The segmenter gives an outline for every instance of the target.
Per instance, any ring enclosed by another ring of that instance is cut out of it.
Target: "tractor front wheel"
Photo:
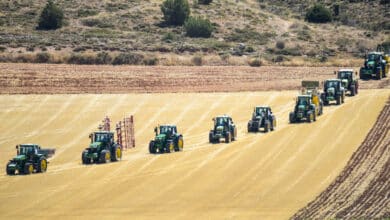
[[[265,121],[264,130],[266,133],[270,130],[270,123],[267,119],[267,121]]]
[[[169,141],[166,146],[165,148],[165,152],[168,153],[172,153],[170,152],[174,151],[174,146],[172,141]]]
[[[156,153],[155,142],[154,141],[150,141],[149,146],[149,151],[151,154],[155,154]]]
[[[293,112],[290,112],[289,117],[289,119],[290,123],[294,123],[295,121],[295,116]]]
[[[356,92],[356,88],[355,85],[352,85],[351,88],[351,96],[355,96]]]
[[[213,133],[211,131],[209,134],[209,141],[210,143],[214,143]]]
[[[10,169],[9,167],[10,163],[7,163],[6,170],[7,175],[15,175],[15,170],[14,169]]]
[[[231,135],[230,132],[227,132],[225,135],[225,141],[226,143],[230,143],[231,139]]]
[[[112,147],[111,160],[111,161],[115,162],[121,159],[122,155],[122,151],[120,146],[118,145],[116,145]]]
[[[33,165],[30,163],[26,163],[24,167],[23,173],[26,175],[32,174],[33,172]]]
[[[105,150],[104,150],[100,153],[99,162],[102,163],[106,163],[110,161],[110,152]]]
[[[341,95],[336,97],[336,101],[337,105],[340,105],[341,103]]]

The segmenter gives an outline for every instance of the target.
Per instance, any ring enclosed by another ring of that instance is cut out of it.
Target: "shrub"
[[[112,60],[112,57],[106,52],[100,52],[99,54],[98,52],[95,63],[98,64],[111,64]]]
[[[152,66],[157,65],[159,60],[157,59],[159,58],[153,57],[148,57],[150,58],[146,58],[143,60],[143,64],[145,65]]]
[[[330,10],[323,6],[324,5],[317,4],[312,7],[309,8],[306,14],[306,20],[313,23],[324,23],[329,22],[332,20],[332,16]]]
[[[255,67],[260,67],[262,65],[262,61],[258,58],[254,58],[250,59],[248,63],[250,65],[248,66]]]
[[[112,64],[115,65],[131,64],[136,65],[141,64],[141,63],[143,60],[144,56],[140,54],[132,53],[121,53],[113,60]]]
[[[187,36],[196,38],[199,37],[208,38],[211,36],[212,30],[213,29],[211,23],[208,19],[204,19],[200,17],[191,17],[185,22],[184,26],[186,33]]]
[[[276,45],[275,45],[277,49],[284,49],[285,47],[285,42],[280,40],[279,39],[276,43]]]
[[[207,5],[211,3],[213,1],[211,0],[198,0],[199,5],[200,4],[204,4]]]
[[[71,64],[94,64],[95,62],[95,58],[91,55],[86,55],[75,53],[73,54],[72,54],[68,60],[68,63]]]
[[[189,5],[188,0],[165,0],[161,6],[161,10],[164,16],[164,19],[167,24],[178,26],[179,25],[183,25],[186,19],[189,17],[190,13],[190,9]]]
[[[44,30],[54,30],[62,27],[63,23],[63,18],[64,18],[62,10],[54,4],[52,0],[48,0],[48,1],[40,16],[38,25],[37,29]]]
[[[203,60],[202,56],[198,55],[195,56],[191,59],[192,63],[196,66],[202,66],[203,62]]]
[[[51,57],[49,53],[45,52],[40,52],[42,53],[38,53],[37,52],[35,61],[38,63],[48,63]]]

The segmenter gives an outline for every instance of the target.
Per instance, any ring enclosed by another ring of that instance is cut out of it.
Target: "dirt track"
[[[0,131],[0,164],[4,165],[15,153],[14,146],[19,143],[34,142],[58,148],[57,153],[50,162],[48,172],[44,174],[10,177],[0,173],[0,218],[8,219],[69,218],[95,218],[140,219],[286,219],[313,200],[334,181],[366,136],[389,97],[390,89],[364,90],[356,97],[347,99],[345,105],[328,107],[316,123],[291,125],[287,123],[288,113],[293,108],[295,91],[274,92],[155,94],[107,95],[0,95]],[[125,114],[135,114],[137,149],[127,150],[122,162],[103,165],[84,166],[80,164],[80,153],[88,144],[88,135],[105,115],[110,115],[115,122]],[[149,155],[147,148],[148,142],[153,136],[153,127],[159,123],[177,123],[180,131],[184,134],[185,148],[184,152],[162,155]],[[223,113],[231,114],[239,128],[238,141],[230,144],[208,144],[208,132],[212,116]],[[267,104],[272,106],[278,119],[277,130],[269,134],[246,134],[246,124],[254,105]],[[387,159],[376,149],[371,156],[379,161]]]
[[[239,67],[224,66],[220,67],[195,67],[139,66],[87,66],[65,65],[27,64],[5,64],[0,64],[0,94],[36,94],[105,93],[122,93],[177,92],[223,92],[285,90],[294,90],[300,87],[301,80],[323,80],[336,77],[333,72],[339,68],[323,67],[288,67],[268,66],[256,68],[243,66]],[[390,78],[379,80],[361,81],[361,88],[390,88]]]
[[[360,147],[353,155],[346,167],[331,185],[312,202],[307,206],[294,215],[293,219],[329,219],[333,218],[344,219],[369,219],[390,218],[390,136],[390,99],[387,104],[380,114],[376,123],[371,130]]]

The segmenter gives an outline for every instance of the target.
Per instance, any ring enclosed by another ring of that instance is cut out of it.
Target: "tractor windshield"
[[[327,89],[328,88],[333,87],[337,87],[338,85],[338,81],[327,81],[326,84]]]
[[[304,105],[304,106],[308,105],[309,101],[308,97],[299,97],[298,100],[298,105]]]
[[[368,61],[376,61],[378,56],[376,55],[378,54],[368,54]]]
[[[95,142],[107,142],[109,139],[109,134],[107,133],[95,133],[95,139],[94,137]]]
[[[227,120],[227,118],[221,117],[217,117],[215,121],[215,126],[224,126],[226,124]]]
[[[353,73],[352,72],[348,72],[344,71],[343,72],[339,72],[339,78],[342,79],[347,79],[351,78],[351,77]]]
[[[171,134],[175,129],[171,126],[160,126],[160,134]]]
[[[262,107],[258,107],[260,108],[256,108],[256,116],[263,116],[266,112],[267,109]]]
[[[29,154],[34,153],[35,149],[34,146],[30,145],[21,145],[19,149],[19,155],[25,155]]]

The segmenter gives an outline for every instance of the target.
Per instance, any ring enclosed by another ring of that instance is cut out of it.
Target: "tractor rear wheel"
[[[41,158],[37,167],[37,172],[46,172],[47,168],[47,160],[43,158]]]
[[[26,163],[24,167],[23,174],[28,175],[33,173],[33,165],[30,163]]]
[[[151,154],[155,154],[156,153],[155,142],[154,141],[150,141],[149,146],[149,151]]]
[[[341,95],[336,97],[336,101],[337,105],[340,105],[341,103]]]
[[[184,143],[183,138],[184,137],[180,136],[177,141],[175,148],[175,151],[182,151],[184,146]]]
[[[211,131],[209,134],[209,141],[210,143],[214,143],[213,133]]]

